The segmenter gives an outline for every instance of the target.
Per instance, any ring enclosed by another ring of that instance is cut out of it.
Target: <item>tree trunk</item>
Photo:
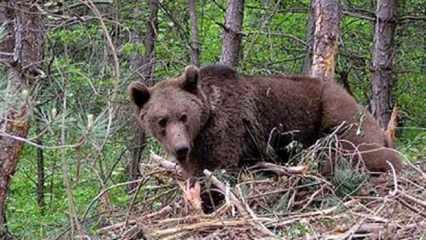
[[[315,25],[313,51],[313,56],[311,72],[312,76],[326,80],[334,78],[335,74],[336,59],[340,34],[340,23],[342,14],[341,13],[341,9],[337,0],[313,0],[313,13]]]
[[[8,191],[11,181],[11,179],[15,172],[20,153],[23,147],[23,143],[8,137],[0,136],[0,193],[0,239],[4,240],[7,239],[12,239],[11,235],[8,230],[6,216],[6,211],[7,209],[6,204]],[[19,103],[21,104],[17,104],[16,109],[10,109],[0,120],[0,131],[11,135],[24,138],[27,136],[29,128],[28,117],[28,110],[25,104]],[[25,84],[17,69],[11,67],[8,71],[8,79],[9,83],[12,88],[10,90],[12,94],[21,92]]]
[[[146,32],[142,32],[141,30],[137,29],[132,32],[131,39],[133,43],[139,44],[144,43],[144,54],[135,56],[130,60],[130,64],[136,69],[141,81],[149,85],[153,85],[153,71],[155,64],[155,42],[157,37],[158,27],[158,20],[157,16],[158,14],[159,4],[158,0],[147,0],[149,13],[149,17],[147,20],[146,28]],[[142,10],[137,6],[133,11],[133,13],[135,18],[142,18]]]
[[[310,10],[308,18],[308,23],[305,35],[305,37],[307,45],[305,49],[306,49],[306,54],[302,68],[302,73],[308,75],[312,74],[311,73],[312,64],[313,50],[314,37],[315,29],[313,6],[313,0],[311,2]]]
[[[199,66],[200,64],[199,59],[200,49],[199,45],[198,26],[198,21],[196,9],[196,0],[188,0],[188,5],[190,17],[191,27],[191,61],[193,65]]]
[[[244,12],[244,0],[228,0],[228,6],[226,12],[225,18],[223,39],[222,54],[220,60],[221,63],[234,67],[238,65],[240,56],[241,43],[242,37],[242,28]]]
[[[37,151],[37,184],[36,189],[37,199],[37,203],[39,207],[41,214],[44,215],[45,203],[45,175],[44,156],[44,152],[42,148],[38,148]],[[36,141],[37,144],[42,145],[43,143],[40,136]]]
[[[424,27],[420,29],[422,30],[421,31],[423,36],[423,54],[422,65],[421,69],[423,74],[426,74],[426,42],[426,25],[421,25]],[[426,7],[424,7],[423,10],[423,16],[426,16]]]
[[[145,50],[145,54],[143,59],[142,68],[143,78],[146,84],[151,85],[153,84],[153,73],[155,65],[155,42],[157,38],[158,26],[158,18],[159,0],[148,0],[149,6],[149,14],[150,12],[149,18],[147,22],[147,30],[146,35],[144,41]]]
[[[37,8],[27,1],[23,0],[10,0],[7,5],[3,5],[0,9],[0,15],[7,23],[8,34],[6,38],[1,44],[0,49],[9,53],[13,53],[13,57],[8,62],[4,62],[8,68],[8,79],[9,93],[10,97],[5,98],[10,100],[8,110],[0,114],[0,212],[0,239],[10,239],[10,234],[7,227],[6,216],[6,203],[8,191],[12,177],[15,172],[20,153],[23,146],[23,142],[10,137],[10,135],[23,138],[27,136],[29,128],[30,100],[28,96],[30,87],[34,85],[42,72],[40,66],[43,56],[43,31],[42,16]]]
[[[155,65],[155,42],[157,38],[158,26],[158,18],[157,18],[159,6],[158,0],[148,0],[149,10],[149,17],[147,21],[145,38],[142,37],[143,33],[140,31],[135,31],[133,34],[134,38],[131,40],[136,43],[140,43],[143,41],[145,50],[145,54],[142,56],[137,56],[133,59],[131,59],[131,64],[134,69],[139,69],[138,73],[142,82],[148,85],[153,85],[153,72]],[[136,123],[139,121],[134,121],[135,123],[134,129],[136,129],[133,141],[130,147],[131,155],[131,159],[127,167],[129,181],[138,179],[141,175],[139,167],[146,141],[145,131]],[[128,185],[129,192],[131,192],[137,185],[136,183]],[[141,16],[141,9],[135,8],[134,12],[136,16]]]
[[[393,78],[392,73],[392,68],[394,56],[394,36],[396,25],[396,15],[397,7],[396,0],[378,0],[376,12],[376,22],[374,40],[374,45],[372,65],[373,76],[372,83],[372,89],[373,93],[371,105],[372,113],[378,121],[382,128],[386,128],[389,121],[392,110],[392,98],[391,94]]]

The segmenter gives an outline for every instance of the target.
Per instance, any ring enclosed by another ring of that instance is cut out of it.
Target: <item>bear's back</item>
[[[239,109],[244,112],[251,111],[260,114],[259,118],[261,118],[272,125],[282,124],[287,125],[289,129],[312,128],[314,124],[316,125],[320,118],[321,98],[322,91],[325,84],[319,79],[303,76],[290,76],[282,75],[260,76],[252,76],[239,74],[231,68],[225,65],[216,64],[204,67],[200,69],[201,86],[204,91],[216,109],[220,109],[226,112],[230,109]]]
[[[200,76],[202,83],[204,83],[208,82],[211,84],[216,83],[220,85],[229,80],[236,80],[238,77],[238,73],[233,69],[225,65],[219,64],[215,64],[213,65],[209,65],[204,67],[200,69]]]
[[[251,125],[257,125],[261,126],[262,138],[267,138],[270,132],[274,127],[281,126],[284,131],[289,130],[301,130],[301,141],[309,143],[313,139],[321,120],[321,92],[324,84],[321,80],[313,78],[300,76],[273,75],[271,76],[251,76],[240,74],[228,67],[223,65],[211,65],[201,69],[201,82],[202,88],[208,97],[213,110],[216,112],[215,116],[220,118],[231,119],[231,122],[238,122],[242,119],[247,122],[251,122]]]
[[[248,86],[261,91],[267,90],[269,93],[271,90],[281,94],[291,95],[295,94],[299,95],[310,96],[320,94],[324,82],[319,79],[306,76],[278,75],[272,75],[268,76],[256,75],[253,76],[240,74],[230,67],[222,64],[213,64],[201,68],[200,71],[201,85],[214,85],[217,87],[225,88],[237,86],[243,88]]]

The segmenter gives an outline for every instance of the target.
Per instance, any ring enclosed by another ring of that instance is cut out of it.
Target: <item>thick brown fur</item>
[[[243,165],[250,165],[258,161],[273,160],[281,160],[286,156],[285,145],[294,139],[306,146],[313,144],[316,140],[344,122],[351,128],[339,134],[341,139],[346,140],[352,144],[343,144],[344,150],[353,151],[356,146],[361,151],[369,151],[361,154],[367,168],[375,172],[382,172],[389,169],[388,161],[399,171],[401,164],[398,154],[388,146],[384,132],[370,114],[357,104],[353,98],[342,88],[332,81],[327,82],[308,77],[286,76],[241,76],[231,68],[221,65],[212,65],[199,69],[190,65],[181,76],[160,82],[150,89],[139,83],[132,83],[129,87],[131,98],[139,107],[139,116],[142,127],[159,140],[169,154],[175,157],[189,176],[200,175],[203,169],[213,170],[218,168],[235,169]],[[273,148],[272,154],[269,145]]]

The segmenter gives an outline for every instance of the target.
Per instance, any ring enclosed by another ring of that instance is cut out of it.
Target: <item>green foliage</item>
[[[311,234],[312,234],[312,230],[308,228],[308,225],[303,223],[302,221],[298,222],[290,225],[290,227],[285,231],[281,232],[280,236],[281,236],[285,239],[295,239],[302,238]]]
[[[332,178],[332,184],[336,187],[335,192],[337,196],[341,197],[352,196],[357,194],[361,187],[368,179],[368,174],[364,173],[359,170],[353,168],[352,163],[347,159],[341,157],[336,160],[336,165],[334,169],[334,174]]]
[[[145,53],[145,49],[143,45],[144,44],[131,43],[127,43],[123,45],[122,49],[122,53],[126,55],[124,56],[131,57],[131,56],[144,55]]]
[[[65,20],[61,25],[49,25],[46,38],[45,57],[45,70],[48,77],[42,80],[29,139],[41,135],[43,146],[61,146],[61,134],[65,139],[64,145],[79,145],[72,148],[54,148],[44,149],[46,206],[42,215],[36,201],[37,152],[34,147],[26,145],[10,190],[7,213],[10,230],[20,239],[40,239],[53,238],[69,227],[69,204],[65,193],[64,179],[61,163],[64,155],[72,182],[73,197],[80,218],[89,204],[102,189],[129,180],[126,171],[127,163],[132,157],[131,149],[134,145],[135,119],[127,97],[126,88],[130,81],[141,78],[130,64],[132,58],[146,53],[144,41],[135,42],[132,37],[136,34],[143,38],[147,31],[147,20],[150,14],[147,1],[114,1],[114,5],[104,4],[98,6],[119,57],[120,78],[117,90],[111,52],[99,22],[88,9],[83,6],[67,10],[64,15],[70,17],[82,15],[90,18]],[[306,54],[306,38],[310,0],[272,1],[247,0],[244,15],[242,58],[239,69],[250,74],[300,73]],[[402,120],[403,126],[399,131],[398,148],[410,159],[425,159],[426,126],[425,29],[424,21],[404,23],[397,30],[397,49],[395,61],[395,100],[403,113]],[[161,6],[158,13],[158,29],[155,49],[156,61],[154,72],[155,81],[179,74],[190,61],[190,28],[186,1],[161,1]],[[370,95],[371,66],[374,24],[367,20],[344,16],[341,26],[342,30],[337,67],[338,81],[341,73],[348,72],[348,81],[357,100],[366,106]],[[218,62],[222,47],[223,22],[227,0],[210,1],[202,0],[198,2],[199,31],[202,65]],[[355,194],[367,177],[345,165],[337,169],[333,182],[340,197]],[[0,69],[0,115],[14,103],[22,99],[21,93],[9,94],[5,69]],[[108,192],[112,207],[119,209],[128,205],[129,199],[126,186],[120,186]],[[424,0],[410,0],[401,7],[401,15],[424,12]],[[301,237],[310,231],[302,224],[294,224],[283,236],[290,238]],[[149,152],[163,153],[162,147],[153,139],[148,137],[142,161],[146,162]],[[374,2],[362,0],[341,2],[356,8],[374,12]],[[96,218],[99,204],[95,203],[89,212],[85,227],[89,230],[97,226]],[[289,197],[283,194],[274,211],[285,212]],[[5,25],[0,25],[0,42],[6,35]],[[327,199],[324,204],[339,205],[339,199]],[[64,1],[67,6],[76,1]],[[141,196],[150,192],[140,192]],[[225,181],[232,183],[232,178]]]
[[[398,142],[399,150],[406,156],[408,161],[423,161],[426,157],[426,129],[423,129],[414,127],[411,129],[404,129],[400,138]]]

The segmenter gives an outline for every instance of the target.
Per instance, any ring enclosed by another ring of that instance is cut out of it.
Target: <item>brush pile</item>
[[[327,179],[318,174],[315,164],[324,152],[324,148],[331,148],[330,142],[325,141],[303,151],[292,159],[299,159],[296,165],[291,167],[262,162],[237,174],[230,175],[220,171],[214,172],[204,171],[205,177],[201,186],[198,182],[191,185],[181,177],[179,167],[155,154],[151,154],[150,162],[143,165],[144,178],[140,180],[132,202],[120,217],[109,218],[110,222],[96,230],[102,239],[207,239],[359,239],[426,239],[426,161],[411,164],[406,161],[402,174],[389,173],[373,177],[360,170],[356,170],[349,164],[342,164],[335,169],[334,177]],[[209,192],[220,191],[223,201],[207,214],[203,210],[202,195],[206,195],[206,189],[216,189]]]

